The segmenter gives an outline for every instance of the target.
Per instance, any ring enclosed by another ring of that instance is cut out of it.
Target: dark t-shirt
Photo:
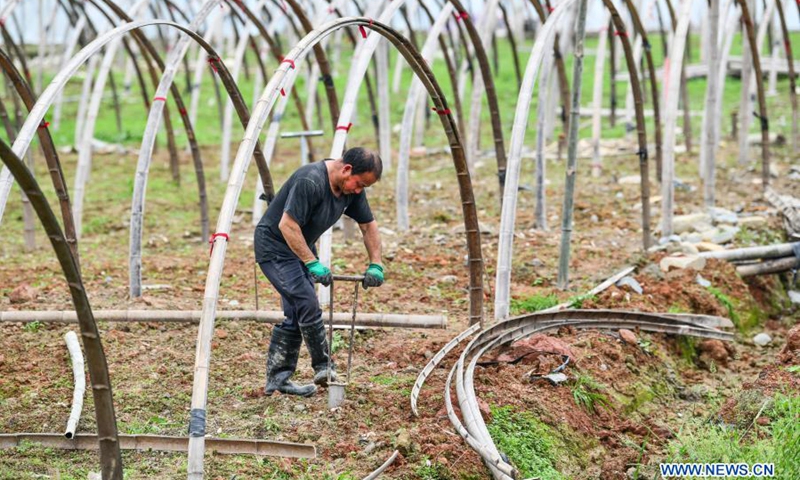
[[[374,220],[364,190],[359,194],[342,195],[337,198],[331,190],[325,161],[305,165],[292,174],[281,188],[256,227],[254,238],[256,262],[258,263],[277,258],[297,258],[286,242],[279,228],[279,223],[285,211],[300,225],[303,236],[312,252],[316,252],[313,246],[322,234],[335,223],[344,213],[360,224],[368,223]]]

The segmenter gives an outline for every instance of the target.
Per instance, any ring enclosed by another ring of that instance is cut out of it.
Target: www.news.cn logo
[[[774,464],[770,463],[757,463],[752,465],[745,463],[663,463],[659,465],[661,476],[665,478],[694,477],[710,478],[739,477],[775,477]]]

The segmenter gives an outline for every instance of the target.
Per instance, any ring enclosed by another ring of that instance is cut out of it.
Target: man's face
[[[373,172],[366,172],[356,175],[352,175],[352,166],[346,164],[343,170],[343,178],[341,186],[342,192],[347,195],[354,194],[360,194],[364,188],[368,187],[374,184],[377,180]]]

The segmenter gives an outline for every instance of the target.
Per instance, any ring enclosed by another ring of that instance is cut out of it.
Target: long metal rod
[[[205,441],[207,448],[221,454],[249,454],[261,456],[275,456],[295,458],[316,458],[316,449],[315,445],[255,439],[239,439],[206,437]],[[67,439],[60,433],[16,433],[14,434],[0,434],[0,449],[14,448],[25,442],[38,443],[45,447],[72,450],[98,450],[98,438],[96,434],[76,434],[73,439]],[[153,435],[136,435],[118,434],[119,446],[122,450],[182,452],[187,452],[188,442],[188,437],[180,437]]]

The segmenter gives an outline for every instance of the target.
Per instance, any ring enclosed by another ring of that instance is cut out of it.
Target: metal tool
[[[350,379],[355,327],[355,323],[357,306],[359,285],[363,281],[364,276],[333,275],[330,287],[331,294],[329,304],[329,330],[328,335],[329,355],[332,364],[333,326],[333,303],[334,282],[339,281],[349,281],[354,283],[354,288],[351,327],[350,330],[346,380],[342,382],[335,382],[331,381],[331,368],[328,369],[328,409],[338,408],[344,402],[345,396],[345,388]]]

